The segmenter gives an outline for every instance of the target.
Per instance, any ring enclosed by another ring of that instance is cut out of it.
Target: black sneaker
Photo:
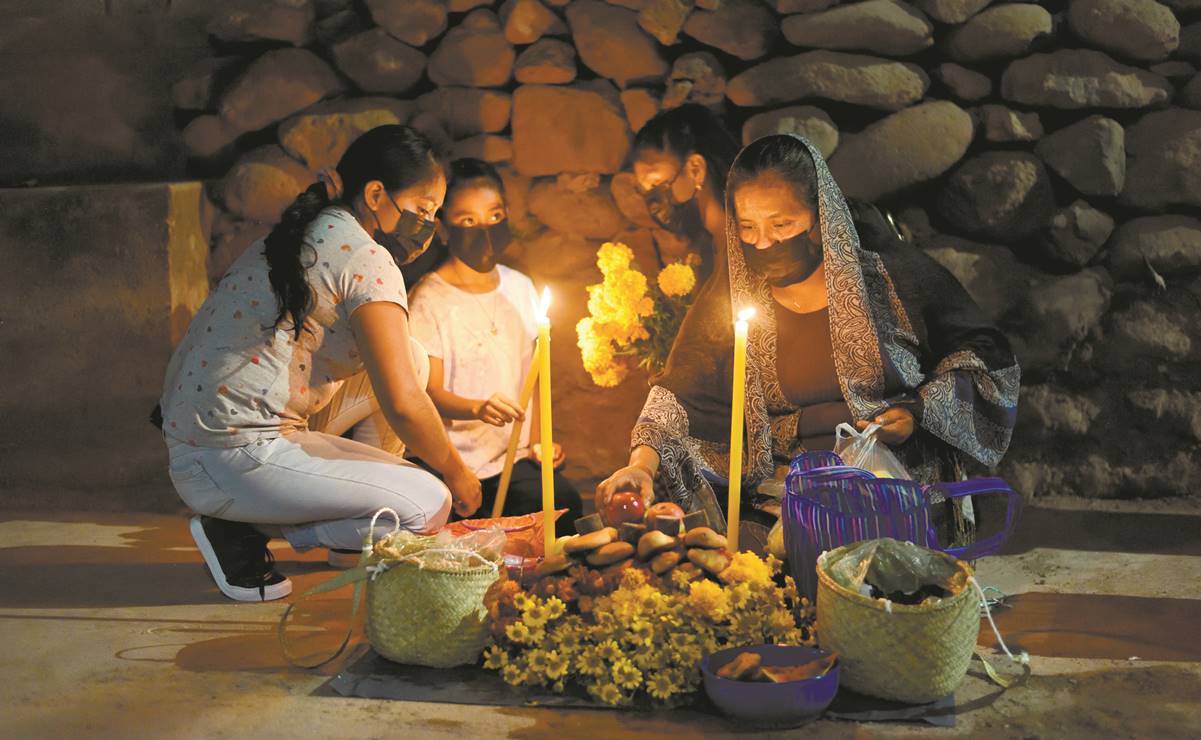
[[[194,516],[190,522],[190,531],[207,566],[209,571],[220,590],[229,598],[241,601],[265,601],[283,598],[292,592],[292,583],[273,568],[274,558],[267,546],[269,539],[249,524],[227,521],[205,516]]]

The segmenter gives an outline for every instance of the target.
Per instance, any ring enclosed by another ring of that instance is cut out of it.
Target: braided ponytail
[[[269,270],[269,280],[277,299],[279,310],[275,323],[276,328],[290,315],[295,338],[299,340],[305,318],[310,310],[313,298],[306,276],[307,265],[302,262],[303,240],[307,227],[330,202],[324,183],[318,182],[300,194],[296,199],[283,213],[280,221],[265,239],[265,255]]]
[[[279,222],[265,239],[265,255],[269,270],[269,281],[277,300],[279,312],[275,322],[276,328],[290,316],[294,337],[299,340],[305,319],[312,307],[313,296],[305,274],[308,268],[302,257],[306,230],[323,208],[335,203],[346,205],[361,194],[368,183],[379,180],[389,192],[402,190],[427,181],[444,167],[428,139],[414,129],[400,125],[385,125],[369,130],[351,143],[336,166],[336,177],[329,173],[298,196],[284,212]],[[336,200],[332,199],[326,185],[334,181],[344,184],[345,192]]]

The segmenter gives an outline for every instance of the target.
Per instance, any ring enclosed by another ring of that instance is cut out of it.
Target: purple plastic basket
[[[1022,499],[1003,480],[996,478],[975,479],[956,483],[942,483],[924,487],[912,481],[876,478],[868,471],[843,465],[832,453],[807,453],[794,460],[786,480],[786,494],[783,507],[785,546],[793,576],[802,595],[814,601],[817,587],[816,562],[821,552],[858,541],[888,537],[943,551],[957,558],[969,560],[997,552],[1012,533]],[[938,543],[930,506],[931,500],[986,494],[1000,494],[1008,497],[1005,527],[994,535],[967,546],[947,548]],[[816,467],[814,462],[835,463]],[[814,461],[813,454],[824,455]]]

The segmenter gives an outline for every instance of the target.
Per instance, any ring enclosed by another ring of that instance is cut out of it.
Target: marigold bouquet
[[[491,616],[494,642],[485,653],[485,668],[499,671],[505,681],[516,686],[543,686],[561,694],[574,682],[599,701],[616,706],[649,701],[672,705],[699,688],[699,662],[703,656],[723,648],[766,643],[815,645],[809,600],[799,598],[792,577],[780,575],[780,562],[771,556],[764,560],[749,552],[735,553],[730,566],[721,573],[721,582],[695,578],[679,569],[662,578],[634,565],[597,571],[577,564],[564,575],[541,578],[528,591],[512,580],[498,582],[485,600]]]
[[[618,358],[635,356],[638,365],[653,372],[662,369],[698,279],[692,267],[684,263],[674,263],[662,268],[653,284],[646,275],[632,266],[633,252],[626,244],[605,242],[597,251],[597,264],[603,276],[602,282],[588,286],[588,314],[576,326],[577,340],[584,366],[595,384],[604,387],[615,387],[627,376],[628,366]]]

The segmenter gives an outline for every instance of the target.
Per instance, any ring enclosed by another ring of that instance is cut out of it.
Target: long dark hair
[[[793,187],[798,197],[815,213],[818,206],[816,189],[817,183],[816,169],[812,156],[804,143],[795,137],[786,135],[770,135],[756,140],[742,150],[736,158],[730,170],[729,185],[731,192],[740,185],[766,174],[774,174]]]
[[[717,187],[719,197],[724,195],[728,170],[738,152],[738,143],[713,112],[699,104],[689,103],[661,112],[647,122],[637,133],[633,147],[634,158],[646,150],[660,151],[676,157],[682,163],[685,158],[694,153],[701,155],[707,163],[708,176],[712,178]]]
[[[447,190],[444,205],[449,204],[456,193],[467,188],[484,184],[493,188],[504,198],[505,194],[503,180],[499,173],[493,165],[481,159],[467,157],[453,160],[448,167],[447,184]]]
[[[279,222],[265,239],[265,255],[269,270],[269,280],[280,310],[273,326],[277,327],[290,316],[296,340],[300,338],[304,320],[312,307],[312,293],[306,278],[307,266],[302,260],[305,233],[309,225],[325,207],[335,203],[349,204],[372,180],[379,180],[389,192],[405,189],[429,180],[442,166],[429,140],[415,129],[400,125],[385,125],[367,131],[348,147],[336,167],[342,186],[342,196],[336,200],[330,198],[323,182],[318,182],[299,195],[284,212]]]

